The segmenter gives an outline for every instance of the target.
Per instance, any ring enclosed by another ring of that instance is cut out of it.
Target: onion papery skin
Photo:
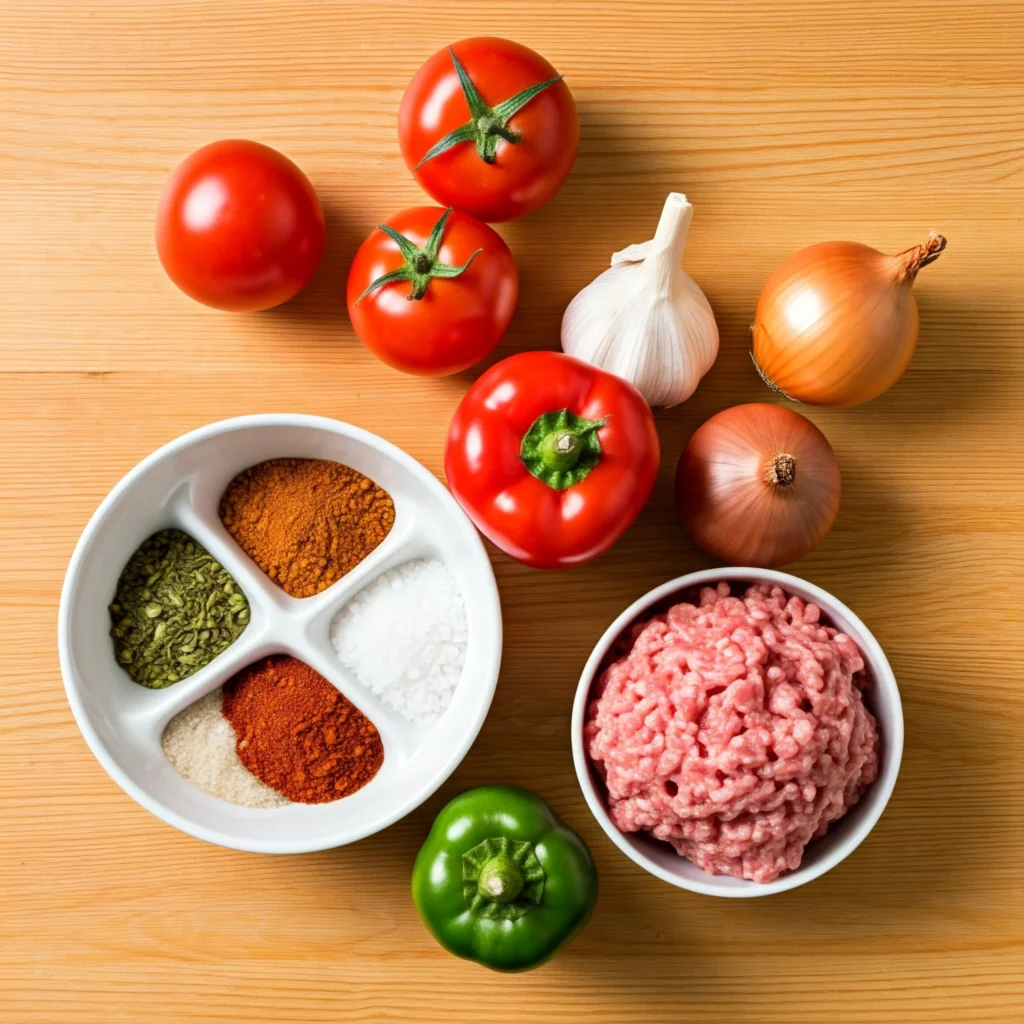
[[[726,409],[705,422],[690,439],[679,460],[676,477],[676,504],[686,531],[699,547],[730,565],[746,565],[769,568],[802,559],[822,541],[836,520],[841,496],[841,476],[834,452],[822,432],[805,417],[783,406],[755,403]],[[770,482],[773,459],[788,454],[796,465],[792,483],[785,487]]]
[[[881,395],[899,379],[911,361],[918,340],[918,311],[912,288],[917,272],[940,255],[946,239],[934,233],[922,244],[893,257],[856,242],[824,242],[805,249],[785,259],[769,276],[759,299],[752,328],[752,357],[762,377],[781,394],[804,403],[829,406],[856,406]]]

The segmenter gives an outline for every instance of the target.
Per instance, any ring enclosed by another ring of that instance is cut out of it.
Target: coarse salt
[[[287,805],[290,801],[252,775],[243,765],[236,752],[236,735],[232,726],[222,713],[223,691],[218,689],[191,705],[174,717],[163,732],[161,743],[167,760],[183,778],[207,794],[240,806],[255,808],[272,808]]]
[[[464,603],[456,581],[441,560],[420,558],[385,572],[347,602],[331,624],[331,640],[342,664],[356,679],[386,705],[421,729],[431,726],[444,712],[450,703],[465,662],[467,631]]]

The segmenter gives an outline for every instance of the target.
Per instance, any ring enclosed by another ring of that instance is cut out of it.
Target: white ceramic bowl
[[[789,890],[817,878],[849,856],[871,831],[887,804],[895,784],[902,755],[904,729],[901,702],[895,678],[880,645],[859,618],[831,594],[795,576],[771,570],[732,567],[712,569],[683,576],[661,585],[634,602],[612,623],[596,645],[582,673],[575,699],[571,723],[573,756],[577,776],[587,802],[597,821],[619,849],[642,868],[670,884],[698,893],[726,897],[758,897]],[[651,614],[651,609],[700,586],[721,582],[762,582],[780,585],[788,592],[817,604],[828,621],[858,643],[873,681],[866,693],[868,705],[878,720],[881,749],[880,775],[857,805],[832,826],[826,835],[808,844],[800,867],[767,884],[707,873],[679,855],[670,845],[642,833],[623,834],[608,816],[606,791],[584,751],[583,728],[590,692],[609,649],[631,624]]]
[[[446,780],[473,744],[489,708],[498,676],[502,639],[501,611],[493,570],[476,530],[441,483],[419,463],[389,442],[354,426],[321,417],[282,414],[252,416],[218,422],[180,437],[143,460],[119,482],[90,519],[73,554],[63,588],[59,617],[60,661],[68,698],[79,726],[97,759],[128,794],[161,819],[195,836],[228,847],[255,852],[298,853],[345,845],[382,829],[416,808]],[[164,758],[159,740],[170,718],[259,658],[275,652],[289,653],[309,664],[341,690],[379,728],[385,751],[383,766],[371,782],[351,796],[332,803],[265,809],[242,808],[209,796],[185,781]],[[275,457],[312,457],[341,461],[368,476],[393,495],[396,512],[395,524],[383,543],[345,577],[317,596],[296,600],[277,587],[234,542],[218,518],[218,501],[230,479],[248,466]],[[342,604],[380,573],[412,559],[429,556],[443,560],[459,582],[467,614],[467,650],[463,673],[447,712],[429,729],[419,729],[382,704],[343,670],[329,640],[329,625]],[[177,527],[196,538],[233,576],[250,600],[251,621],[239,639],[203,669],[165,690],[151,690],[136,684],[115,662],[107,609],[123,566],[143,540],[159,529]]]

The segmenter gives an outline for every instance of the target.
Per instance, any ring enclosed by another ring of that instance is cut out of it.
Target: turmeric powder
[[[293,597],[307,597],[320,593],[350,571],[383,541],[395,522],[393,498],[365,475],[341,463],[319,459],[282,458],[261,462],[239,473],[227,487],[220,501],[220,519],[239,545],[273,581]]]

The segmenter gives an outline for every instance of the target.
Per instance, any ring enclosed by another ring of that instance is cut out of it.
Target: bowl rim
[[[305,853],[340,847],[382,831],[423,804],[444,784],[465,757],[484,724],[496,691],[503,645],[503,625],[498,590],[491,563],[477,530],[442,482],[420,462],[393,443],[361,427],[329,417],[297,413],[262,413],[229,418],[210,423],[174,438],[146,456],[121,477],[93,512],[77,541],[63,579],[58,614],[58,653],[64,689],[77,725],[93,755],[120,788],[145,809],[168,824],[192,836],[220,846],[245,852],[280,854]],[[474,551],[488,571],[494,608],[495,642],[492,649],[485,652],[490,691],[482,695],[478,709],[458,743],[453,745],[447,762],[437,776],[382,818],[365,826],[312,840],[288,838],[249,839],[194,823],[149,795],[117,764],[93,726],[80,693],[81,686],[72,662],[70,633],[72,597],[84,558],[102,521],[140,477],[158,463],[199,442],[231,432],[274,426],[320,429],[363,443],[384,457],[398,463],[425,484],[451,512],[454,520],[465,526],[460,542]]]
[[[573,760],[578,782],[590,810],[605,833],[622,852],[644,870],[670,884],[699,894],[730,898],[752,898],[788,891],[813,881],[847,858],[871,832],[888,803],[898,776],[904,744],[904,720],[897,682],[884,652],[871,631],[842,601],[823,589],[801,577],[778,571],[751,567],[720,567],[689,573],[666,582],[640,596],[612,622],[595,645],[583,669],[576,690],[571,717],[571,735]],[[609,817],[591,773],[590,760],[583,747],[583,725],[590,694],[599,666],[614,642],[629,624],[652,606],[675,593],[719,581],[743,581],[775,583],[801,591],[812,597],[823,613],[838,612],[861,634],[860,646],[876,686],[887,691],[894,712],[883,724],[887,752],[879,776],[870,787],[872,802],[870,810],[862,816],[857,826],[812,866],[796,868],[771,882],[726,887],[716,880],[721,877],[705,872],[707,881],[685,878],[665,869],[632,846]]]

